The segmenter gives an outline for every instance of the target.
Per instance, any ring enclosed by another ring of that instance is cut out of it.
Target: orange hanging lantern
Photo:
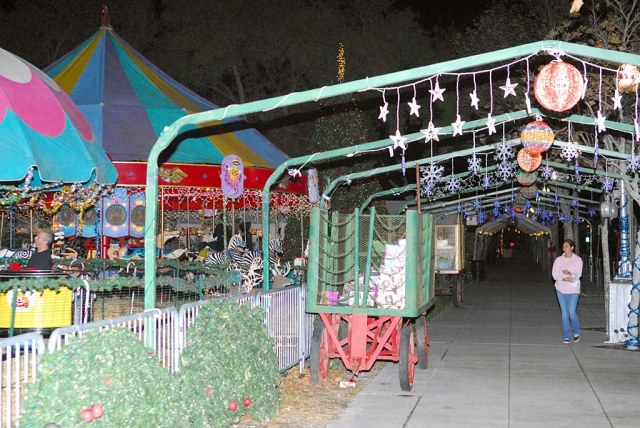
[[[637,88],[640,83],[640,72],[637,67],[629,64],[624,64],[619,67],[617,71],[618,87],[619,90],[624,91],[635,92]]]
[[[548,150],[554,142],[555,135],[550,126],[546,122],[539,120],[535,120],[537,121],[531,122],[524,127],[521,133],[521,141],[525,149],[531,154],[539,154]]]
[[[567,111],[576,105],[581,98],[584,91],[585,85],[584,79],[579,70],[572,65],[561,61],[553,62],[544,66],[534,81],[534,95],[541,106],[548,110],[559,112]]]
[[[542,162],[542,158],[541,154],[530,154],[527,150],[523,148],[518,152],[517,159],[518,164],[523,171],[527,172],[531,172],[536,170],[540,166]]]

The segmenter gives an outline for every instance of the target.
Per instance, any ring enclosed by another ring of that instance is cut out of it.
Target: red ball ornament
[[[533,155],[542,153],[548,150],[552,146],[555,136],[554,132],[546,122],[540,120],[536,120],[527,124],[522,130],[520,135],[523,146],[529,153]]]
[[[100,404],[95,404],[91,407],[91,411],[95,419],[96,418],[100,418],[104,413],[104,407]]]
[[[526,172],[531,172],[535,170],[540,166],[542,162],[542,158],[541,154],[533,154],[529,153],[526,149],[521,149],[518,153],[517,157],[517,161],[520,168]]]
[[[228,407],[230,411],[236,411],[238,407],[238,404],[234,401],[230,401]]]
[[[94,418],[93,411],[92,413],[91,409],[85,409],[80,412],[80,418],[81,418],[87,423],[91,423]]]
[[[252,403],[251,399],[247,397],[248,398],[244,398],[243,403],[243,404],[245,407],[249,407],[251,404]]]
[[[561,61],[557,61],[546,65],[535,78],[534,85],[534,94],[536,99],[545,109],[558,112],[567,111],[576,105],[583,95],[585,84],[583,76],[577,68],[570,64]]]

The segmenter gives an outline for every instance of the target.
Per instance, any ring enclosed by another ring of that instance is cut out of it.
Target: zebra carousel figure
[[[246,266],[250,266],[254,267],[258,264],[261,268],[263,264],[262,260],[263,256],[261,252],[252,250],[248,250],[244,238],[244,226],[240,224],[236,230],[237,232],[230,240],[226,252],[212,252],[205,258],[204,263],[207,265],[227,265],[229,264],[241,267]],[[281,266],[280,261],[283,251],[280,239],[275,239],[269,240],[269,254],[268,254],[270,266],[273,266],[272,273],[273,277],[284,277],[289,273],[290,268],[283,271],[278,268]],[[288,285],[293,282],[285,281],[284,284]]]

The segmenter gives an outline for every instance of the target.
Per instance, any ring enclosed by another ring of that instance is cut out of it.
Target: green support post
[[[318,296],[318,289],[319,279],[318,275],[320,262],[319,257],[319,230],[320,212],[319,208],[315,207],[311,209],[310,218],[309,249],[307,271],[307,284],[308,296]],[[311,302],[311,300],[307,299],[306,304],[308,309],[311,305],[315,306],[318,301]]]
[[[405,271],[405,307],[411,308],[418,307],[417,302],[417,287],[419,271],[418,264],[420,261],[418,255],[418,236],[419,232],[418,223],[418,212],[414,210],[406,212],[406,248],[405,252],[406,256]]]
[[[354,278],[353,279],[355,284],[359,283],[359,270],[360,248],[359,242],[360,236],[360,211],[356,208],[354,212],[354,252],[354,265],[353,263]]]
[[[367,251],[366,264],[364,272],[363,307],[367,307],[368,303],[369,284],[370,278],[372,260],[373,244],[373,239],[375,235],[375,230],[376,212],[375,207],[371,207],[369,216],[370,216],[369,232],[367,240],[368,244],[367,247]],[[356,282],[355,306],[358,307],[359,289],[359,278]]]

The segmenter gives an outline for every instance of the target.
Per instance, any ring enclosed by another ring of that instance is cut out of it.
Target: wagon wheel
[[[326,377],[328,368],[328,335],[325,326],[321,323],[317,323],[315,324],[311,342],[310,355],[310,367],[311,379],[313,384],[321,384],[323,379]]]
[[[413,384],[415,365],[418,360],[416,353],[415,335],[413,326],[409,324],[402,327],[401,336],[399,362],[399,375],[401,390],[410,392]]]
[[[417,347],[418,359],[418,367],[421,369],[427,369],[428,367],[429,348],[428,337],[428,332],[426,318],[424,314],[416,319],[415,324],[415,338]]]
[[[463,275],[457,275],[453,282],[452,289],[453,303],[454,307],[458,308],[462,305],[463,299]]]

